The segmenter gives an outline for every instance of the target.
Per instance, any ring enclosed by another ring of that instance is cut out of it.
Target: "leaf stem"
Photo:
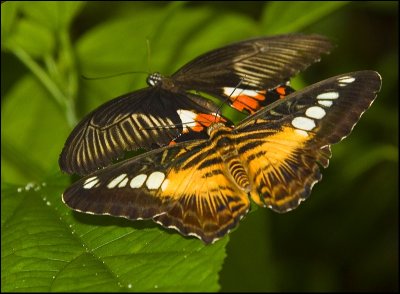
[[[45,71],[41,67],[37,62],[32,59],[26,51],[19,47],[13,48],[13,52],[21,62],[27,66],[31,71],[40,81],[44,86],[51,94],[59,106],[63,108],[65,107],[65,103],[66,97]]]

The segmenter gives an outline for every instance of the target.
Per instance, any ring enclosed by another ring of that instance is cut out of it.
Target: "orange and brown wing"
[[[238,151],[241,156],[242,161],[247,168],[252,188],[250,193],[253,200],[260,206],[267,206],[277,212],[285,212],[297,207],[301,201],[305,200],[309,195],[314,184],[323,178],[320,172],[319,165],[327,167],[330,156],[330,150],[329,146],[322,148],[313,147],[309,146],[308,142],[313,139],[313,134],[304,135],[297,133],[295,128],[288,126],[276,126],[276,129],[262,130],[244,134],[238,137],[243,143],[238,146]]]
[[[349,134],[363,113],[370,106],[381,86],[381,79],[378,73],[371,71],[360,71],[337,76],[323,81],[289,95],[286,99],[275,103],[243,121],[236,129],[237,148],[242,160],[248,168],[249,177],[252,181],[251,198],[260,205],[265,205],[278,212],[285,212],[297,207],[301,201],[307,198],[314,184],[321,179],[320,166],[327,167],[329,162],[330,154],[330,145],[339,142]]]
[[[81,179],[68,188],[63,195],[63,200],[69,207],[82,212],[97,214],[104,214],[132,219],[151,219],[165,227],[174,228],[184,235],[192,235],[201,239],[206,243],[211,243],[224,235],[236,226],[238,222],[249,210],[249,199],[246,193],[240,190],[226,173],[221,159],[217,156],[208,142],[203,141],[199,143],[186,143],[164,148],[146,153],[140,156],[113,165]]]

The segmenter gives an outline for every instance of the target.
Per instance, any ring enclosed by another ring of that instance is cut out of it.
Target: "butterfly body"
[[[234,184],[241,190],[247,193],[250,192],[251,188],[250,181],[246,169],[243,165],[236,146],[237,146],[236,139],[232,132],[231,128],[225,127],[225,125],[221,123],[215,123],[209,127],[208,131],[210,135],[210,142],[211,148],[215,150],[220,157],[224,165],[226,170],[229,171],[229,175],[232,179]]]

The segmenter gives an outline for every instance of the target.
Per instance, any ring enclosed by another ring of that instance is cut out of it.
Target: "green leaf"
[[[58,170],[58,158],[69,130],[60,108],[50,97],[47,91],[30,75],[27,76],[16,82],[13,86],[2,99],[1,117],[2,131],[2,148],[2,160],[1,164],[3,181],[17,183],[43,179],[48,172]]]
[[[273,1],[266,4],[262,19],[262,27],[264,28],[264,32],[268,34],[273,34],[298,32],[318,21],[323,19],[327,15],[335,11],[348,3],[347,1]]]
[[[23,2],[23,5],[21,5],[21,9],[27,17],[55,32],[67,29],[75,16],[81,11],[85,2],[79,1],[37,1],[33,2]]]
[[[205,245],[198,239],[183,237],[175,231],[165,230],[149,221],[132,222],[127,220],[105,216],[94,216],[73,212],[62,203],[60,196],[67,183],[59,177],[45,183],[28,185],[24,187],[8,185],[2,188],[1,242],[2,291],[54,291],[58,292],[89,291],[213,291],[219,290],[218,275],[225,257],[225,246],[228,241],[228,236],[212,245]]]
[[[6,39],[6,43],[4,45],[7,49],[12,50],[16,48],[21,48],[33,57],[42,57],[52,53],[54,46],[54,40],[51,31],[44,26],[34,21],[27,19],[22,19],[15,23],[15,27],[13,33]]]

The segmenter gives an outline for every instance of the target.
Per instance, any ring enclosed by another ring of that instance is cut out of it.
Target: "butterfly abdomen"
[[[241,189],[247,193],[251,191],[251,188],[247,172],[240,161],[237,157],[230,157],[227,161],[223,161],[227,166],[230,173],[234,180]]]
[[[238,151],[235,146],[236,146],[236,142],[232,135],[231,129],[226,127],[220,123],[212,125],[210,133],[210,137],[215,147],[231,176],[240,189],[248,193],[251,189],[250,183],[247,172],[242,163],[239,157]]]

